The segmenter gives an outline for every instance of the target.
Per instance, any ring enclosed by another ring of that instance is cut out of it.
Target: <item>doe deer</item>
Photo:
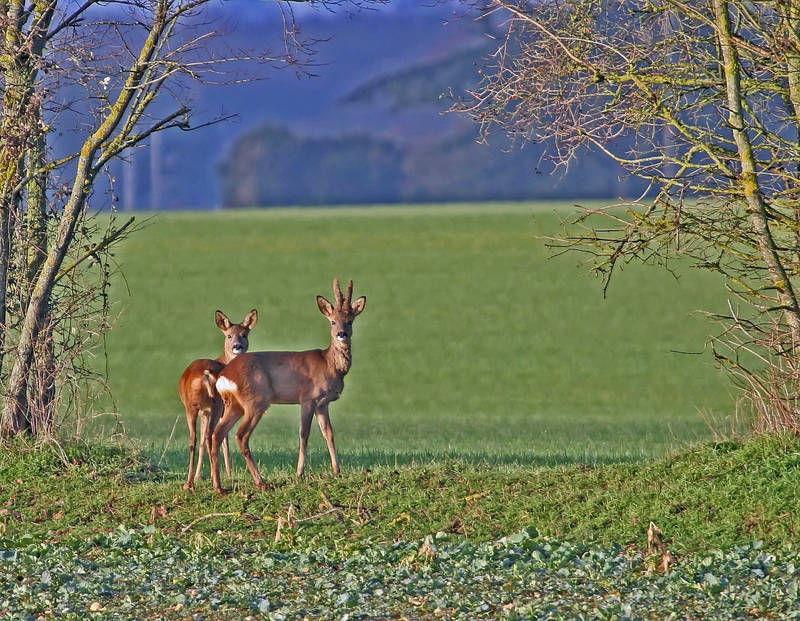
[[[201,477],[204,450],[210,450],[211,432],[221,417],[223,410],[223,405],[215,386],[218,375],[226,365],[238,356],[246,352],[249,346],[248,335],[257,323],[257,313],[254,308],[240,324],[233,324],[225,314],[218,310],[215,314],[216,324],[225,335],[223,354],[216,359],[198,359],[191,363],[181,376],[178,387],[179,395],[185,407],[187,423],[190,431],[190,457],[188,478],[184,488],[188,490],[194,490],[194,480]],[[199,457],[195,471],[196,435],[196,422],[201,415],[201,437]],[[223,446],[226,471],[229,477],[231,473],[228,440],[225,436]]]
[[[329,415],[329,403],[338,399],[343,389],[343,379],[351,367],[351,341],[353,321],[364,309],[367,297],[361,297],[351,304],[353,281],[349,281],[346,295],[342,294],[338,279],[333,280],[335,304],[317,295],[317,303],[321,312],[329,319],[331,326],[331,343],[328,348],[297,352],[255,352],[243,354],[224,367],[215,385],[224,402],[224,413],[213,432],[210,453],[212,482],[215,492],[222,493],[219,474],[219,449],[222,441],[236,422],[242,419],[236,434],[238,445],[257,486],[263,490],[266,486],[252,457],[249,446],[249,439],[255,427],[272,403],[301,405],[300,444],[296,473],[299,477],[303,474],[307,456],[306,450],[312,416],[316,415],[318,423],[327,443],[333,472],[340,472]]]

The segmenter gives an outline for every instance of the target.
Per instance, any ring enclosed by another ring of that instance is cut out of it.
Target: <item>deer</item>
[[[190,456],[188,477],[183,489],[194,491],[194,481],[201,477],[204,450],[210,450],[211,432],[222,416],[223,408],[222,400],[216,390],[215,385],[218,376],[225,366],[249,348],[248,334],[257,324],[257,312],[254,308],[240,324],[233,324],[227,316],[220,310],[215,311],[215,323],[225,335],[223,353],[216,359],[199,359],[192,362],[183,373],[178,383],[178,393],[185,407],[187,424],[189,428],[190,438],[189,452]],[[229,478],[231,474],[228,438],[224,437],[223,448],[226,471]],[[201,438],[199,455],[195,471],[195,460],[197,435],[196,424],[199,415],[201,419]]]
[[[351,342],[354,320],[364,309],[367,298],[363,296],[351,303],[353,280],[349,281],[346,294],[342,294],[338,279],[333,280],[335,303],[331,303],[321,295],[316,298],[319,310],[330,322],[331,343],[328,348],[294,352],[280,351],[254,352],[242,354],[228,364],[217,377],[216,388],[224,403],[224,412],[213,432],[210,452],[212,485],[217,494],[224,493],[220,485],[219,468],[219,451],[221,443],[236,422],[241,419],[236,435],[237,443],[258,489],[266,489],[266,485],[251,455],[249,440],[254,429],[271,404],[300,404],[300,442],[296,473],[299,478],[303,475],[307,458],[307,444],[313,415],[315,416],[327,444],[333,472],[339,475],[340,467],[334,443],[334,435],[329,415],[329,404],[340,397],[344,386],[344,377],[351,368],[352,359]]]

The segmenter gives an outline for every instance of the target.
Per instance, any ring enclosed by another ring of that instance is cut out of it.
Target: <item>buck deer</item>
[[[249,439],[255,427],[271,404],[299,404],[301,409],[299,458],[296,472],[300,477],[303,473],[307,456],[306,450],[312,416],[316,415],[318,423],[327,443],[333,472],[340,472],[329,415],[329,403],[338,399],[343,389],[343,379],[351,367],[351,341],[353,320],[365,309],[366,297],[361,297],[351,304],[353,281],[349,281],[346,295],[342,294],[338,279],[333,280],[335,305],[321,296],[316,297],[320,311],[329,319],[331,326],[331,344],[327,349],[296,352],[257,352],[242,354],[222,370],[216,383],[216,387],[224,402],[224,414],[213,432],[210,452],[212,483],[216,492],[222,493],[219,475],[219,449],[222,441],[236,422],[242,419],[236,434],[238,445],[257,486],[262,489],[266,487],[249,449]]]
[[[217,376],[228,363],[247,350],[249,346],[248,335],[257,323],[257,313],[254,308],[240,324],[233,324],[225,314],[218,310],[215,314],[216,324],[225,335],[223,354],[215,360],[207,359],[198,359],[191,363],[181,376],[178,387],[179,395],[186,409],[186,418],[190,433],[190,457],[188,478],[184,488],[188,490],[194,490],[194,479],[200,478],[205,448],[210,451],[211,433],[222,415],[223,405],[215,387]],[[199,414],[201,418],[201,437],[199,457],[195,472],[196,434],[196,422]],[[224,436],[223,449],[227,476],[231,474],[228,439]]]

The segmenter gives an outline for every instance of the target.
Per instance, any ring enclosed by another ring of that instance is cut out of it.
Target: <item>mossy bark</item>
[[[789,103],[792,110],[796,136],[800,143],[800,2],[790,2],[782,26],[783,34],[788,42],[786,54],[786,71]],[[800,197],[795,197],[796,205],[794,211],[795,220],[800,224]],[[800,260],[800,229],[798,229],[795,239],[798,260]],[[800,170],[800,162],[794,165]],[[795,186],[794,190],[800,190]]]
[[[741,170],[737,179],[747,207],[756,239],[770,278],[778,294],[791,335],[793,351],[800,349],[800,310],[794,288],[785,268],[783,259],[778,249],[770,228],[767,204],[761,191],[755,157],[743,110],[744,94],[741,87],[742,69],[737,50],[734,42],[728,0],[713,0],[713,9],[722,57],[730,125],[737,148]]]
[[[153,25],[116,100],[110,105],[105,119],[82,146],[70,195],[64,208],[52,243],[33,286],[15,350],[4,399],[2,417],[4,429],[13,433],[9,423],[25,416],[27,403],[26,386],[38,337],[45,324],[51,294],[58,274],[74,236],[76,224],[83,209],[97,172],[94,161],[99,149],[108,142],[128,111],[170,22],[167,0],[161,0],[155,12]]]
[[[26,12],[23,0],[12,0],[5,5],[7,19],[4,23],[3,46],[0,64],[6,77],[5,90],[3,94],[3,124],[0,142],[0,247],[0,352],[6,352],[8,330],[7,313],[8,285],[13,253],[12,221],[25,221],[27,233],[24,237],[27,247],[22,249],[25,260],[19,278],[23,291],[27,291],[43,261],[46,242],[46,194],[47,174],[43,172],[46,165],[46,138],[40,105],[36,102],[36,82],[41,68],[49,30],[58,0],[39,0]],[[2,417],[2,431],[13,433],[31,429],[31,424],[25,408],[16,408],[12,415]],[[0,370],[4,362],[0,353]],[[12,360],[12,367],[17,365],[18,360]]]

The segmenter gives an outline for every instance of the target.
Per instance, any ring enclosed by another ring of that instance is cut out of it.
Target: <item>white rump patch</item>
[[[220,394],[228,392],[235,392],[238,388],[236,384],[228,378],[222,376],[217,379],[216,386],[217,390]]]

